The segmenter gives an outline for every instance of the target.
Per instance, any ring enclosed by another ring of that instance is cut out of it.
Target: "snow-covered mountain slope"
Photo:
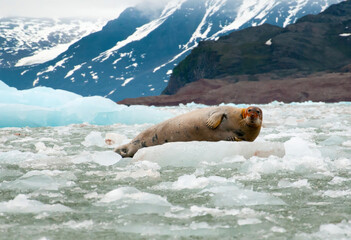
[[[308,14],[316,14],[326,9],[329,5],[340,2],[342,0],[299,0],[295,1],[279,0],[173,0],[158,14],[149,14],[137,7],[127,9],[116,19],[110,22],[100,31],[92,34],[71,45],[69,49],[53,60],[36,66],[24,67],[18,67],[10,69],[0,69],[0,79],[12,86],[19,88],[28,88],[41,85],[69,90],[84,95],[98,95],[105,96],[117,101],[125,98],[155,95],[159,95],[166,86],[173,68],[183,59],[203,40],[214,40],[233,31],[266,23],[277,25],[283,27]]]
[[[106,24],[106,20],[100,19],[70,19],[26,18],[0,18],[0,68],[28,65],[42,63],[46,62],[55,58],[61,53],[67,50],[70,45],[87,35],[100,30]]]

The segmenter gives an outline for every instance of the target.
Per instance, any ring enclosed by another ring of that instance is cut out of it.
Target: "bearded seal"
[[[238,108],[227,106],[220,106],[218,107],[212,107],[195,110],[175,117],[155,125],[142,132],[138,135],[129,143],[116,148],[115,152],[119,154],[123,157],[133,157],[136,152],[141,148],[163,144],[168,142],[191,141],[254,141],[259,134],[262,124],[262,110],[254,105],[247,108]]]

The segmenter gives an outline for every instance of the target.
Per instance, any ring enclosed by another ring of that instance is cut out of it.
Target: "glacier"
[[[129,107],[122,105],[118,105],[110,99],[104,98],[99,96],[85,97],[63,90],[57,90],[47,87],[37,87],[26,90],[21,90],[11,87],[0,81],[0,127],[25,127],[64,126],[62,125],[85,123],[101,125],[120,123],[126,124],[155,123],[171,117],[172,113],[159,111],[154,108],[150,108],[142,106]]]

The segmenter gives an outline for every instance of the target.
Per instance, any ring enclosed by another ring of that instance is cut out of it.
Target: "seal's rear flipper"
[[[114,152],[118,153],[120,155],[124,158],[125,157],[129,157],[128,154],[128,149],[127,145],[123,145],[119,147],[114,150]]]

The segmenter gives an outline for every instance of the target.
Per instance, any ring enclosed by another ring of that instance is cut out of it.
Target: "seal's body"
[[[212,107],[195,110],[185,114],[180,115],[160,123],[149,128],[142,132],[129,143],[115,149],[115,151],[123,157],[132,157],[140,148],[163,144],[168,142],[187,141],[219,141],[223,140],[230,141],[254,141],[258,135],[260,131],[262,123],[262,113],[261,109],[257,107],[237,108],[226,106],[222,106],[220,107]]]

